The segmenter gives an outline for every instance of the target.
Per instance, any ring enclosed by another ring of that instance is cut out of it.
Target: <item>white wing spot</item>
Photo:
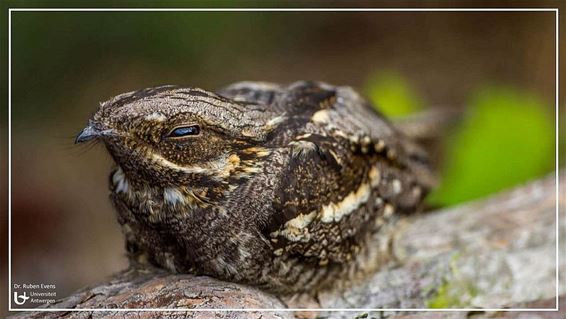
[[[402,185],[400,181],[401,180],[396,179],[392,181],[392,186],[394,194],[400,194],[402,190]]]
[[[370,171],[369,174],[370,184],[372,187],[376,187],[379,185],[381,178],[380,172],[377,167],[373,166]]]
[[[394,212],[394,207],[390,204],[386,204],[384,208],[383,215],[386,218],[388,218],[392,216]]]
[[[367,183],[363,183],[356,191],[352,192],[346,196],[343,200],[337,203],[331,203],[327,205],[323,206],[321,214],[321,221],[327,223],[333,222],[337,222],[357,209],[364,203],[368,201],[371,191],[370,185]]]
[[[285,229],[271,233],[270,236],[273,237],[282,236],[289,240],[294,242],[301,241],[305,242],[310,239],[310,235],[307,228],[317,215],[315,211],[308,214],[300,214],[296,217],[290,220],[285,223]]]
[[[371,188],[376,187],[379,183],[381,178],[379,170],[374,165],[368,174],[369,179],[369,183],[364,183],[356,190],[348,194],[344,199],[337,203],[333,203],[323,206],[321,213],[321,221],[327,223],[340,221],[345,216],[350,214],[368,201],[371,194]]]
[[[329,114],[327,110],[320,110],[313,114],[312,118],[311,116],[311,121],[315,123],[328,123],[329,119]]]

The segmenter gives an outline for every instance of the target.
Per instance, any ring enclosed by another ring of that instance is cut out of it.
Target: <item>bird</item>
[[[116,164],[109,177],[110,196],[125,238],[127,253],[132,265],[158,267],[171,272],[210,276],[222,280],[254,286],[282,296],[319,292],[340,282],[345,282],[368,267],[368,259],[375,247],[374,235],[398,216],[414,213],[422,209],[424,198],[435,182],[428,154],[411,138],[402,132],[369,102],[349,86],[338,86],[316,81],[299,81],[288,84],[243,81],[232,84],[213,93],[199,88],[168,85],[144,89],[118,95],[102,103],[76,138],[75,143],[102,142]]]

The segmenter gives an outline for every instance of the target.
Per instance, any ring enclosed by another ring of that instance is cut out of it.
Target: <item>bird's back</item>
[[[264,145],[270,150],[270,156],[263,168],[263,173],[252,179],[233,194],[228,207],[248,217],[260,231],[261,236],[267,240],[272,255],[267,259],[271,269],[262,280],[273,289],[284,291],[311,290],[350,272],[358,261],[359,254],[366,254],[372,244],[371,237],[397,213],[413,212],[417,210],[430,185],[431,179],[426,154],[395,128],[354,91],[348,87],[337,87],[315,82],[299,82],[286,86],[265,83],[241,82],[221,90],[219,94],[242,102],[261,105],[277,115],[277,129],[270,133]]]

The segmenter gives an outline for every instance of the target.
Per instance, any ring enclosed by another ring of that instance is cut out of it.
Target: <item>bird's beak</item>
[[[75,140],[75,144],[86,142],[94,139],[100,136],[101,131],[97,130],[97,129],[90,125],[88,126],[87,126],[77,135]]]

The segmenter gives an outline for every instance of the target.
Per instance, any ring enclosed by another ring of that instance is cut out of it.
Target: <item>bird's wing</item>
[[[332,137],[339,141],[346,140],[353,153],[365,157],[377,155],[397,166],[401,167],[414,175],[418,183],[427,188],[433,187],[436,183],[426,152],[392,124],[373,106],[350,87],[342,86],[333,86],[319,82],[310,82],[303,81],[294,83],[283,89],[284,93],[275,101],[288,117],[288,125],[298,131],[307,128],[306,132],[316,132],[324,136]]]
[[[273,214],[264,229],[265,235],[269,237],[277,253],[298,255],[308,258],[315,258],[319,263],[347,261],[351,258],[370,229],[378,228],[393,211],[401,210],[408,211],[416,209],[428,187],[427,182],[415,172],[419,169],[427,170],[426,156],[414,145],[398,132],[381,116],[372,110],[366,102],[350,88],[328,86],[320,83],[302,82],[293,84],[281,101],[290,96],[287,111],[290,117],[289,121],[302,122],[302,126],[310,129],[293,137],[283,149],[285,161],[276,192]]]
[[[265,233],[273,243],[276,252],[299,255],[323,262],[327,261],[342,262],[348,260],[366,232],[365,222],[372,218],[375,194],[371,191],[369,166],[366,158],[351,155],[346,142],[332,137],[315,134],[309,134],[301,137],[290,143],[286,153],[288,162],[281,174],[274,202],[274,212]]]
[[[426,188],[432,188],[436,183],[436,179],[432,171],[428,155],[423,149],[395,127],[368,102],[350,87],[336,87],[336,101],[330,108],[318,110],[311,119],[327,130],[343,136],[350,140],[351,147],[364,154],[370,154],[374,152],[384,155],[386,159],[396,166],[400,166],[405,170],[415,176],[416,182]]]

